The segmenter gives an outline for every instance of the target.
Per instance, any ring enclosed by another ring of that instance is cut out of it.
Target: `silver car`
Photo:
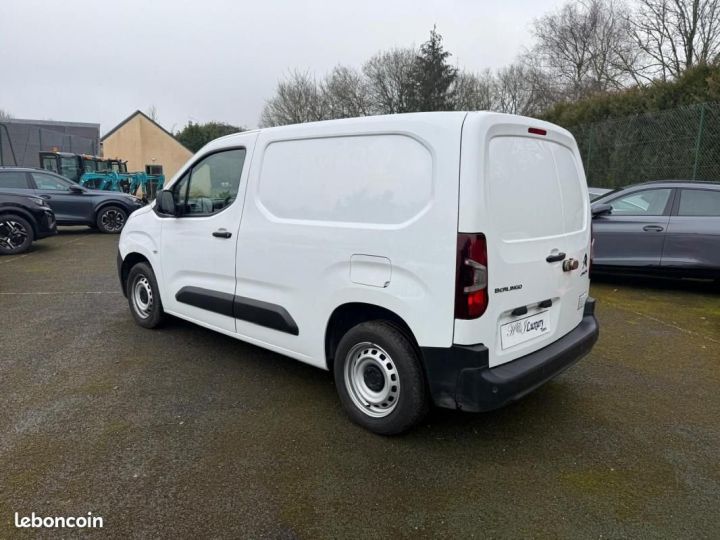
[[[678,277],[694,277],[720,279],[720,182],[676,181],[656,181],[636,185],[611,192],[592,202],[594,250],[592,261],[594,271],[616,271],[666,274]]]

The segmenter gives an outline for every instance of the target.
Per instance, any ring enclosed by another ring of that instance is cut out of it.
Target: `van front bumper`
[[[499,366],[489,368],[488,349],[482,344],[470,346],[454,345],[448,348],[421,347],[428,384],[434,402],[437,406],[473,412],[486,411],[498,408],[523,397],[557,375],[589,353],[598,338],[599,328],[594,313],[595,299],[587,298],[581,323],[569,333],[542,349]]]

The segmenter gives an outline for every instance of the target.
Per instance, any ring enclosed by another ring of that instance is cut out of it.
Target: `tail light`
[[[488,292],[487,288],[488,280],[487,244],[485,236],[481,233],[458,233],[457,245],[456,278],[455,303],[455,319],[474,319],[479,317],[486,311],[488,304]]]

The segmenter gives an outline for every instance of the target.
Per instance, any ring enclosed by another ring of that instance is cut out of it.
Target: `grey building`
[[[101,153],[100,140],[100,124],[71,122],[19,119],[0,120],[0,166],[40,167],[39,156],[39,151],[55,151],[97,155]]]

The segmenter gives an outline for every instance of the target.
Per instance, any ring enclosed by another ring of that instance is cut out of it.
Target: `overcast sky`
[[[18,118],[46,119],[101,123],[102,134],[137,109],[145,111],[155,104],[160,122],[167,130],[178,130],[189,120],[200,122],[215,120],[255,128],[265,99],[271,96],[278,80],[292,68],[309,69],[320,77],[338,63],[359,67],[378,50],[423,43],[436,23],[456,64],[471,70],[499,67],[511,62],[530,41],[529,27],[533,19],[562,3],[558,0],[384,0],[343,1],[303,0],[193,0],[68,0],[51,2],[36,0],[0,0],[0,107]]]

